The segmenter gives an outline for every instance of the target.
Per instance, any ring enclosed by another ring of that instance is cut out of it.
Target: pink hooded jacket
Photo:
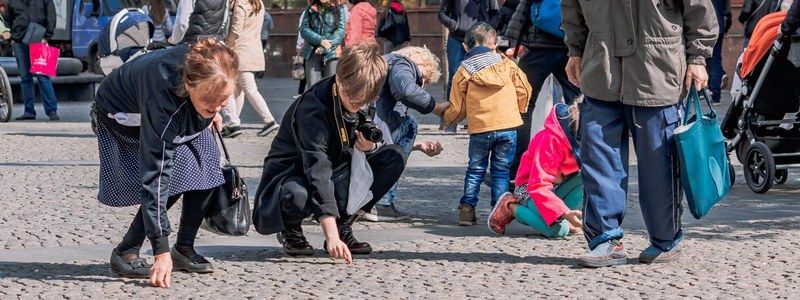
[[[344,45],[349,46],[354,45],[360,42],[375,42],[375,32],[377,25],[377,13],[375,8],[371,5],[369,1],[365,1],[354,5],[351,9],[349,18],[345,30],[345,36]]]
[[[527,184],[527,191],[546,224],[552,225],[567,212],[570,210],[566,205],[554,192],[554,185],[560,183],[565,177],[579,171],[580,168],[573,154],[571,146],[555,114],[555,109],[552,109],[544,124],[544,129],[533,137],[526,152],[522,155],[515,182],[518,187]]]

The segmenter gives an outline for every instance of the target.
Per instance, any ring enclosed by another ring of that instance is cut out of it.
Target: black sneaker
[[[388,205],[376,204],[371,212],[364,215],[364,218],[369,221],[376,222],[387,222],[407,220],[411,217],[409,215],[401,212],[392,204]]]
[[[237,137],[242,134],[242,130],[241,130],[240,126],[233,126],[229,127],[225,127],[220,133],[223,138],[233,138]]]
[[[279,129],[279,125],[275,122],[273,121],[268,123],[257,133],[258,138],[259,137],[264,137],[266,136],[270,133],[278,129]]]
[[[112,252],[110,260],[111,270],[114,275],[129,278],[149,278],[151,265],[147,263],[146,259],[140,257],[129,261],[124,260],[117,252],[115,248]]]
[[[363,255],[370,254],[373,250],[370,244],[365,242],[361,242],[357,240],[354,236],[353,231],[351,225],[348,221],[342,221],[338,222],[338,227],[341,241],[346,244],[352,255]],[[323,247],[327,252],[327,241],[325,241]]]
[[[29,120],[35,120],[37,115],[33,114],[26,113],[16,118],[14,119],[18,121]]]
[[[56,112],[52,112],[47,114],[49,118],[50,121],[59,121],[60,119],[57,113]]]

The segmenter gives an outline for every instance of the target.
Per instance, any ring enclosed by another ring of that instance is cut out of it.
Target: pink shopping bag
[[[51,77],[55,77],[58,60],[60,53],[60,48],[52,47],[45,43],[34,43],[29,45],[30,59],[31,66],[30,71],[31,73],[45,75]]]

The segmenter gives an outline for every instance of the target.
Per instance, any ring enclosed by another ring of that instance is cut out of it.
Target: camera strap
[[[337,127],[337,131],[342,148],[342,152],[348,151],[350,147],[349,138],[346,127],[343,114],[341,101],[340,101],[338,93],[338,88],[335,82],[332,87],[333,102],[334,116]]]

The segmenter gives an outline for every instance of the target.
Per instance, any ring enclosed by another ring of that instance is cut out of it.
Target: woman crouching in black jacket
[[[224,183],[219,164],[220,154],[209,126],[233,93],[239,61],[233,51],[214,38],[155,51],[132,60],[114,71],[101,83],[92,112],[94,129],[98,137],[100,159],[99,202],[112,206],[126,206],[142,204],[121,243],[115,248],[111,256],[111,271],[120,276],[136,278],[149,278],[152,286],[169,287],[172,269],[177,270],[200,273],[214,272],[211,263],[194,251],[193,243],[205,213],[205,205],[210,197],[212,189]],[[171,231],[167,211],[181,195],[184,199],[177,242],[170,252],[168,237]],[[156,262],[151,266],[138,254],[146,236],[150,240]]]

